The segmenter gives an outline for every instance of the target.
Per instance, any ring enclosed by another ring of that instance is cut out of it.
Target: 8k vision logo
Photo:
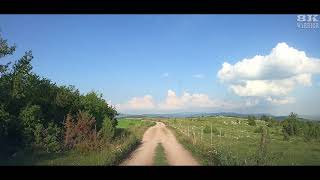
[[[310,29],[319,28],[319,19],[318,15],[297,15],[297,27],[299,28],[306,29]]]

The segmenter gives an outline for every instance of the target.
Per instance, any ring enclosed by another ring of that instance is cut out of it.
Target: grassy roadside
[[[60,153],[49,154],[45,153],[40,154],[38,153],[24,153],[22,152],[17,154],[16,157],[9,162],[1,163],[7,165],[73,165],[71,166],[78,165],[116,165],[120,164],[122,160],[126,158],[139,144],[142,138],[143,134],[147,129],[155,124],[155,122],[139,120],[119,120],[119,126],[117,126],[117,134],[115,140],[111,143],[104,146],[100,151],[87,153],[80,153],[74,150]],[[128,124],[128,126],[121,126],[124,124]]]
[[[223,165],[221,166],[230,165],[247,165],[240,161],[235,157],[226,149],[215,149],[214,147],[202,142],[200,142],[194,143],[191,138],[190,138],[178,131],[174,128],[168,125],[169,124],[165,121],[161,121],[166,124],[169,129],[171,129],[177,139],[186,149],[190,151],[196,160],[202,165],[207,165],[211,166],[213,165],[218,166]]]
[[[256,120],[256,126],[252,126],[248,125],[247,120],[243,118],[227,117],[203,117],[199,118],[188,118],[162,119],[161,121],[166,124],[175,133],[177,140],[196,157],[201,165],[254,165],[270,165],[274,166],[285,165],[319,165],[320,159],[320,141],[314,140],[307,141],[301,137],[293,137],[288,140],[284,140],[281,125],[274,125],[270,127],[263,121],[260,120]],[[265,144],[261,147],[262,132],[258,131],[263,127],[268,130],[269,133]]]
[[[154,159],[154,165],[157,166],[167,166],[168,164],[166,157],[165,151],[161,143],[157,143],[159,144],[157,145],[155,154]]]

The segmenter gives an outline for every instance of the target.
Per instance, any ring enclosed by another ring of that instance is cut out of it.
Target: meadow
[[[254,126],[249,125],[247,119],[243,118],[217,116],[215,117],[181,118],[162,119],[161,121],[170,127],[176,134],[177,139],[188,149],[192,152],[195,157],[204,165],[320,165],[320,140],[308,140],[298,136],[285,140],[282,130],[282,126],[280,124],[268,127],[266,121],[256,120],[256,125]],[[261,127],[268,129],[268,141],[263,149],[267,152],[262,157],[259,153],[261,142]],[[259,160],[264,159],[263,163]]]

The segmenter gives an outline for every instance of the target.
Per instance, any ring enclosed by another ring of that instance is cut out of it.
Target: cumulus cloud
[[[167,96],[164,102],[160,103],[159,106],[158,106],[160,110],[177,110],[181,109],[200,108],[212,108],[216,107],[220,105],[220,102],[217,101],[209,98],[209,96],[205,94],[191,94],[187,92],[184,92],[179,98],[174,91],[168,89]]]
[[[206,76],[203,74],[194,74],[192,77],[195,78],[202,79]]]
[[[174,91],[169,89],[167,92],[166,98],[158,103],[154,102],[152,96],[148,95],[141,97],[135,97],[130,100],[126,103],[116,105],[117,110],[124,112],[142,111],[147,112],[162,112],[185,111],[199,111],[212,110],[223,109],[225,110],[243,106],[232,102],[228,102],[210,98],[207,94],[182,92],[184,93],[179,97]]]
[[[146,95],[142,97],[134,97],[131,99],[126,103],[122,104],[117,104],[115,108],[121,111],[134,111],[147,110],[151,110],[155,108],[155,104],[153,99],[151,95]]]
[[[277,99],[271,98],[273,97],[268,97],[267,100],[268,101],[272,103],[277,105],[288,104],[293,103],[295,102],[295,98],[293,97],[286,97]]]
[[[222,67],[217,74],[218,78],[224,83],[228,84],[231,90],[236,94],[240,96],[246,96],[263,97],[268,101],[273,103],[282,104],[293,103],[294,101],[289,98],[282,99],[279,97],[287,96],[297,85],[308,86],[312,86],[312,75],[315,74],[320,73],[320,59],[308,57],[304,51],[300,51],[292,47],[290,47],[285,43],[278,43],[275,48],[273,48],[269,55],[261,56],[262,55],[257,55],[252,58],[242,60],[232,65],[226,62],[223,63]]]

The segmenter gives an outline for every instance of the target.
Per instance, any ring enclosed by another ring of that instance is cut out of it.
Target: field
[[[257,159],[261,135],[259,131],[259,127],[263,127],[268,128],[270,138],[267,147],[267,160],[264,165],[320,165],[320,142],[315,140],[307,141],[300,137],[294,137],[287,141],[283,139],[282,127],[278,125],[269,128],[264,121],[256,120],[256,126],[248,125],[247,120],[242,118],[228,117],[219,116],[217,117],[187,118],[167,119],[163,119],[162,122],[166,123],[169,127],[173,129],[177,135],[178,140],[188,149],[192,152],[195,157],[204,165],[257,165]]]
[[[36,153],[27,153],[23,152],[17,153],[16,157],[10,161],[0,164],[13,165],[117,165],[131,152],[138,146],[143,134],[146,129],[155,124],[154,122],[139,120],[141,119],[119,119],[117,127],[117,135],[115,140],[111,143],[106,145],[101,151],[86,153],[80,153],[74,150],[61,153],[44,153],[40,154]]]

